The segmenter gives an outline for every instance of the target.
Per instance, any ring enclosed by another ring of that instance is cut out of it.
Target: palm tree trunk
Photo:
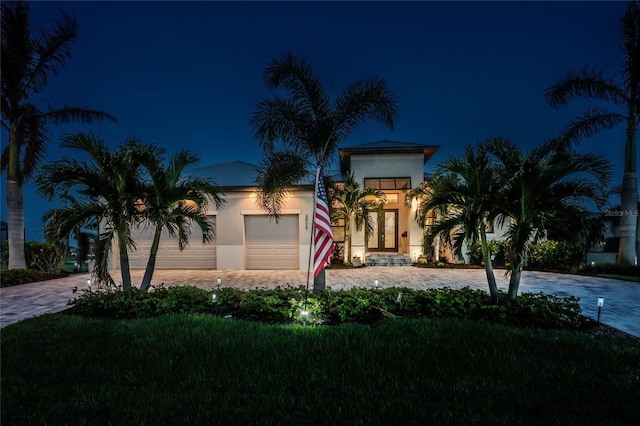
[[[149,258],[146,267],[142,282],[140,287],[140,291],[147,291],[151,284],[152,277],[154,272],[157,254],[162,230],[160,227],[156,227],[156,228]]]
[[[345,227],[345,263],[346,261],[348,263],[352,261],[351,256],[351,240],[350,231],[348,231]]]
[[[126,233],[119,232],[118,239],[119,252],[121,273],[122,279],[123,290],[127,292],[131,291],[131,281],[130,268],[128,254],[128,249],[126,241]]]
[[[638,203],[637,186],[636,163],[636,126],[634,114],[630,114],[627,130],[625,153],[625,165],[622,183],[621,198],[621,206],[622,214],[620,218],[620,242],[617,263],[622,264],[636,264],[637,219]]]
[[[18,180],[8,179],[7,184],[7,230],[8,236],[9,258],[8,268],[12,269],[27,268],[24,249],[24,234],[23,195],[22,186]]]
[[[18,142],[14,124],[11,122],[9,134],[10,138],[7,171],[7,225],[9,256],[8,268],[12,269],[27,268],[24,249],[24,212],[22,182],[20,174],[20,148]]]
[[[498,302],[498,290],[493,269],[492,265],[491,254],[488,247],[485,230],[483,228],[480,232],[481,240],[481,247],[483,252],[483,256],[485,264],[485,269],[489,287],[490,292],[491,302],[495,304]]]
[[[522,271],[522,263],[512,269],[510,279],[509,285],[508,296],[510,300],[515,300],[518,294],[519,285]]]

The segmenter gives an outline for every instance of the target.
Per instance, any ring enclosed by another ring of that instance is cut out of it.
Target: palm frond
[[[624,115],[607,111],[601,108],[594,107],[587,110],[588,111],[570,122],[560,135],[561,140],[571,143],[577,143],[583,138],[590,137],[605,129],[609,130],[626,119]]]
[[[622,48],[625,53],[625,59],[622,65],[622,72],[625,84],[631,94],[631,98],[636,105],[636,114],[640,114],[639,110],[637,107],[640,100],[640,4],[636,1],[629,1],[627,5],[627,9],[622,19],[622,29],[621,33],[623,42]]]
[[[373,119],[385,125],[392,131],[398,116],[395,94],[389,89],[385,81],[381,79],[362,79],[352,83],[337,97],[333,111],[336,140],[345,140],[355,128],[367,119]]]
[[[592,68],[584,67],[582,70],[569,72],[559,83],[549,88],[545,91],[545,97],[548,104],[553,107],[557,108],[561,106],[566,106],[570,100],[577,98],[590,99],[598,99],[616,104],[625,104],[629,99],[623,87],[612,79],[605,78],[603,69]]]
[[[311,165],[308,160],[300,156],[297,152],[291,151],[274,151],[266,153],[258,169],[256,181],[258,188],[256,201],[261,208],[278,220],[287,198],[287,193],[302,181],[306,177],[310,176],[309,170]]]

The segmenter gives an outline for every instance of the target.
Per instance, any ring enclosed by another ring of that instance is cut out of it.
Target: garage
[[[155,268],[158,269],[217,269],[217,255],[215,240],[207,244],[202,244],[202,233],[199,226],[193,224],[191,228],[191,235],[189,239],[189,245],[182,251],[179,250],[178,241],[177,237],[171,237],[165,232],[163,232],[157,254]],[[136,245],[136,251],[129,251],[130,269],[145,269],[151,249],[155,228],[149,227],[146,229],[141,228],[132,230],[132,237]],[[215,225],[215,216],[208,219]]]
[[[274,219],[267,215],[244,215],[246,256],[246,269],[259,270],[299,270],[299,256],[298,215],[282,215],[277,224]]]

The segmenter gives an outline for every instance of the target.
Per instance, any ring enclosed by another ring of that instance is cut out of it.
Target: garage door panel
[[[189,238],[189,243],[182,252],[179,249],[177,237],[171,237],[168,233],[164,232],[161,238],[155,264],[155,269],[216,269],[217,265],[217,250],[215,242],[204,244],[202,242],[202,233],[200,229],[197,225],[193,224],[191,228],[191,234]],[[146,228],[140,228],[132,231],[132,237],[136,243],[136,250],[129,253],[131,269],[145,269],[151,249],[152,242],[154,231],[150,226]],[[215,219],[212,217],[211,220],[215,226]]]
[[[245,216],[246,262],[246,269],[287,270],[299,270],[298,223],[298,215],[283,215],[277,223],[264,214],[255,216]]]

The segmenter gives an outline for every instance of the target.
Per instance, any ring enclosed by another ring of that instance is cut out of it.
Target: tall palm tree
[[[190,227],[194,222],[202,231],[204,244],[212,241],[214,234],[214,227],[207,218],[206,213],[209,202],[213,202],[217,208],[221,208],[224,202],[221,197],[222,193],[216,185],[203,178],[184,176],[185,168],[198,162],[198,157],[186,151],[181,151],[170,158],[166,168],[158,156],[152,156],[143,161],[143,165],[147,169],[149,181],[145,190],[145,194],[140,200],[144,208],[145,221],[155,227],[154,237],[149,258],[141,285],[140,290],[145,291],[149,288],[153,274],[162,231],[166,231],[171,236],[177,236],[180,251],[189,243]]]
[[[499,184],[499,190],[492,194],[496,208],[502,213],[498,219],[502,224],[509,219],[509,227],[505,237],[508,243],[507,254],[510,277],[508,296],[511,300],[516,298],[526,254],[532,245],[544,238],[550,233],[558,235],[587,235],[587,231],[592,225],[592,216],[585,206],[585,202],[590,201],[595,202],[598,207],[602,207],[606,201],[605,189],[611,177],[611,167],[608,161],[601,155],[579,153],[562,142],[552,140],[536,148],[527,154],[523,154],[517,146],[507,139],[493,138],[484,141],[479,148],[485,151],[495,160],[494,171]]]
[[[64,137],[60,146],[81,151],[89,156],[89,162],[82,162],[75,158],[68,157],[61,160],[44,165],[36,180],[39,193],[49,200],[56,198],[64,200],[69,198],[64,194],[73,193],[78,195],[77,201],[62,209],[54,210],[50,216],[50,229],[55,229],[58,236],[65,236],[89,223],[99,223],[99,229],[94,251],[96,261],[95,272],[98,281],[108,285],[115,285],[108,271],[109,252],[115,239],[117,239],[123,290],[131,291],[131,282],[128,253],[128,249],[136,246],[130,236],[132,227],[143,219],[144,213],[140,207],[140,195],[145,193],[142,162],[153,156],[160,156],[163,151],[152,145],[146,145],[134,138],[128,139],[115,150],[108,148],[103,141],[93,135],[75,134]]]
[[[280,89],[283,93],[259,101],[250,122],[255,136],[259,141],[265,152],[258,174],[258,202],[264,210],[277,218],[282,210],[286,192],[297,184],[314,169],[319,176],[324,166],[336,155],[339,144],[345,140],[357,126],[368,119],[377,120],[392,129],[397,116],[397,110],[395,97],[383,79],[374,78],[357,80],[347,86],[333,101],[325,91],[317,74],[315,74],[307,60],[292,53],[287,53],[270,61],[263,75],[265,85],[272,90]],[[325,288],[321,278],[314,281],[314,292]]]
[[[462,250],[465,241],[468,245],[476,241],[480,240],[491,299],[496,304],[498,300],[498,291],[493,270],[490,251],[487,241],[486,232],[487,224],[492,222],[500,214],[496,208],[494,194],[498,193],[498,183],[493,166],[487,153],[480,149],[474,150],[471,146],[467,146],[462,156],[450,158],[438,164],[434,174],[433,188],[430,196],[423,200],[421,206],[422,211],[427,212],[433,210],[446,210],[446,214],[437,220],[427,231],[427,237],[429,241],[437,236],[441,237],[458,252]]]
[[[343,219],[345,223],[345,256],[346,262],[351,262],[351,248],[352,244],[351,233],[351,223],[353,222],[357,231],[365,230],[365,238],[369,238],[373,234],[374,223],[369,213],[373,211],[380,211],[384,204],[385,200],[384,194],[382,190],[371,188],[361,189],[359,184],[355,179],[353,173],[347,173],[343,185],[337,185],[331,199],[332,203],[331,219],[334,224],[340,219]]]
[[[71,106],[43,110],[31,101],[32,96],[40,93],[46,88],[49,77],[59,74],[71,56],[70,44],[77,36],[77,23],[75,19],[63,14],[62,19],[54,22],[53,28],[48,31],[42,30],[32,31],[29,22],[29,4],[21,1],[15,2],[3,1],[1,5],[2,15],[1,87],[2,93],[2,127],[8,132],[9,143],[2,153],[0,162],[2,170],[7,170],[7,208],[9,251],[9,268],[25,268],[24,245],[24,219],[23,186],[33,175],[44,155],[48,135],[46,125],[80,121],[89,123],[102,119],[116,120],[106,112]]]
[[[610,110],[604,107],[593,107],[570,123],[560,136],[568,142],[577,142],[583,137],[589,137],[605,129],[610,129],[623,121],[627,125],[621,197],[621,208],[623,212],[633,212],[637,210],[638,196],[636,158],[636,146],[637,126],[640,115],[640,4],[636,1],[630,1],[622,21],[622,36],[625,59],[620,70],[620,78],[604,76],[604,70],[586,67],[579,71],[568,73],[561,82],[547,89],[546,94],[547,102],[554,107],[566,106],[569,101],[575,98],[582,98],[598,100],[611,104],[615,109]],[[637,216],[625,213],[621,218],[618,262],[624,264],[633,264],[636,260]]]

